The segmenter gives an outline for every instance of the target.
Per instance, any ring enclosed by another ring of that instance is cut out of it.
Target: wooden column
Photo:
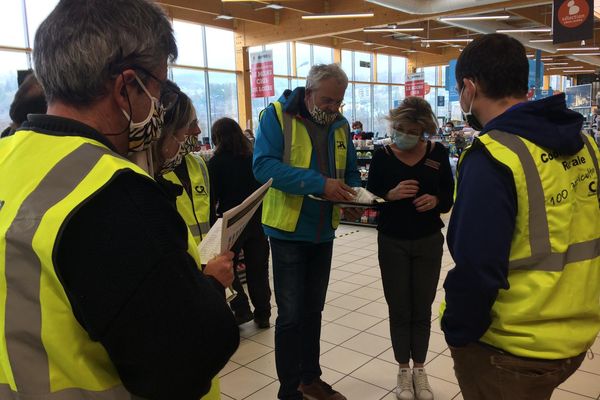
[[[238,104],[238,114],[240,126],[244,129],[253,129],[252,122],[252,107],[251,98],[250,75],[249,54],[248,47],[244,45],[244,36],[242,32],[235,32],[235,49],[236,71],[237,82]]]

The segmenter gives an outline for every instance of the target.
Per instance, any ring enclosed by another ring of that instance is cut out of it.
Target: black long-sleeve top
[[[76,318],[92,339],[105,347],[124,385],[132,393],[144,399],[198,399],[209,390],[211,380],[224,366],[239,345],[239,332],[234,319],[222,295],[198,269],[193,259],[187,252],[187,230],[184,222],[170,202],[168,197],[155,182],[129,170],[123,170],[90,199],[80,205],[63,225],[53,255],[56,272],[64,288]],[[59,136],[82,136],[96,140],[114,150],[110,142],[94,129],[75,121],[49,116],[32,116],[24,128]]]
[[[424,212],[417,212],[413,202],[414,198],[404,199],[381,205],[377,229],[384,234],[404,240],[413,240],[425,237],[439,231],[444,225],[440,217],[440,213],[448,212],[453,204],[454,181],[449,162],[447,149],[442,145],[429,143],[424,157],[413,166],[405,164],[397,158],[389,147],[376,150],[370,165],[367,189],[378,196],[383,197],[401,181],[413,179],[419,181],[419,190],[417,197],[427,193],[438,197],[439,203],[435,209]]]

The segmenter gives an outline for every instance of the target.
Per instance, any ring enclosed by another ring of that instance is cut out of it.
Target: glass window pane
[[[293,90],[298,87],[305,87],[306,83],[306,80],[304,79],[292,79],[292,87],[291,85],[292,90]]]
[[[425,95],[424,99],[429,103],[435,116],[437,117],[437,89],[432,87],[429,93]],[[435,134],[435,132],[426,132],[428,133]]]
[[[255,132],[259,125],[259,117],[260,113],[265,107],[265,99],[263,98],[254,98],[256,99],[252,99],[252,113],[253,129],[255,134],[257,132]]]
[[[354,77],[352,73],[352,52],[347,50],[342,50],[342,62],[341,64],[342,68],[346,73],[349,79],[350,80],[354,80]]]
[[[20,0],[7,0],[0,2],[0,45],[25,48],[27,46],[25,38],[24,17],[23,18],[22,4]]]
[[[288,49],[289,43],[278,43],[276,44],[267,45],[266,48],[268,50],[273,50],[274,75],[289,75],[289,58],[290,60]]]
[[[286,89],[289,89],[289,82],[288,78],[281,78],[275,77],[274,80],[275,91],[275,95],[267,99],[268,103],[274,102],[274,101],[278,100]]]
[[[354,119],[353,112],[354,111],[353,96],[354,84],[350,83],[347,88],[345,93],[344,102],[344,106],[342,110],[342,113],[349,122],[351,126]]]
[[[209,72],[209,86],[211,106],[211,121],[213,122],[222,117],[228,117],[238,121],[238,109],[237,86],[236,76],[235,73]]]
[[[392,57],[392,61],[391,72],[392,83],[405,83],[406,75],[406,63],[407,59],[403,57]]]
[[[208,68],[214,68],[231,70],[235,70],[235,47],[233,31],[209,27],[205,27],[206,36],[207,52]]]
[[[405,95],[405,87],[403,86],[392,86],[392,99],[391,108],[395,108],[399,107],[400,103],[404,99]]]
[[[377,54],[377,82],[388,83],[390,82],[389,71],[389,56],[380,54]]]
[[[34,43],[35,33],[39,26],[56,6],[58,4],[58,0],[26,0],[26,7],[28,30],[29,34],[30,46],[33,47]]]
[[[423,69],[420,70],[424,71],[424,77],[425,83],[429,84],[429,85],[433,86],[437,84],[437,67],[427,67]]]
[[[313,45],[313,65],[322,64],[329,64],[333,63],[333,50],[332,48]]]
[[[444,98],[444,105],[442,106],[437,106],[437,112],[436,116],[440,117],[441,116],[445,117],[448,119],[450,115],[449,98],[449,92],[446,90],[438,87],[437,92],[437,97],[443,96]]]
[[[369,53],[355,52],[355,63],[354,67],[355,75],[355,80],[358,81],[371,82],[372,76],[371,54]]]
[[[389,114],[390,107],[389,102],[389,90],[390,86],[384,85],[374,85],[374,96],[373,113],[374,123],[373,131],[377,136],[382,135],[386,133],[387,125],[387,120],[385,119]]]
[[[355,116],[356,120],[361,121],[363,126],[363,130],[366,132],[372,131],[371,120],[371,84],[355,84]]]
[[[305,77],[307,76],[311,66],[310,61],[310,45],[302,43],[296,43],[296,68],[297,72],[296,75],[301,77]]]
[[[9,52],[0,51],[0,60],[3,60],[0,64],[0,131],[3,131],[11,122],[9,115],[9,110],[18,86],[17,79],[17,70],[21,70],[28,69],[27,57],[25,53]]]
[[[178,56],[176,63],[180,65],[184,65],[204,67],[205,66],[203,46],[203,35],[201,25],[175,20],[173,21],[173,27],[178,47]]]
[[[197,117],[202,133],[202,137],[209,137],[209,133],[207,107],[207,98],[205,82],[205,72],[180,68],[172,68],[173,80],[179,85],[181,89],[192,101],[196,110]]]

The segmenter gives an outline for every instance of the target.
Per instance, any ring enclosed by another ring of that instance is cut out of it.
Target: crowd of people
[[[0,138],[0,295],[1,299],[0,398],[220,399],[218,374],[239,346],[239,325],[252,321],[261,329],[271,327],[270,256],[278,315],[275,324],[275,353],[280,399],[343,400],[347,398],[321,379],[320,336],[336,229],[340,220],[340,203],[353,201],[361,182],[352,139],[366,139],[359,121],[351,127],[340,111],[349,78],[337,64],[312,66],[304,87],[287,90],[262,113],[256,135],[228,117],[216,120],[210,130],[215,153],[207,163],[195,153],[201,132],[192,100],[167,78],[167,63],[177,59],[177,47],[169,19],[155,3],[146,0],[78,1],[62,0],[37,30],[33,53],[35,69],[17,92],[10,115],[14,122]],[[481,134],[470,147],[462,147],[456,181],[444,145],[425,139],[439,130],[429,103],[410,96],[388,114],[391,143],[374,152],[366,189],[385,200],[378,223],[378,254],[394,356],[398,364],[396,395],[400,400],[434,399],[425,368],[434,298],[441,268],[444,239],[440,214],[452,211],[447,243],[456,264],[446,278],[441,322],[464,400],[549,399],[554,389],[576,371],[600,330],[600,193],[597,188],[600,152],[587,135],[581,134],[582,116],[566,108],[564,94],[527,102],[528,62],[523,44],[500,33],[475,38],[462,52],[455,68],[464,119]],[[272,186],[232,250],[217,254],[199,254],[198,248],[214,221],[272,178]],[[235,267],[243,253],[248,296]],[[232,285],[238,295],[228,304],[224,290]],[[359,208],[346,207],[345,215],[360,216]],[[454,126],[446,124],[445,134],[452,134]]]

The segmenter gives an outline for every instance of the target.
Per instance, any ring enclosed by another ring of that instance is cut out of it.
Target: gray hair
[[[87,105],[107,94],[106,82],[115,78],[126,68],[138,68],[150,71],[155,70],[164,64],[167,58],[172,62],[177,56],[177,47],[170,22],[160,7],[152,1],[144,0],[61,0],[55,8],[37,30],[33,54],[36,74],[45,91],[49,103],[58,100],[75,105]],[[139,77],[148,79],[143,73]]]
[[[334,64],[319,64],[315,65],[311,68],[307,77],[306,84],[306,90],[316,90],[320,87],[320,82],[333,78],[341,85],[348,86],[348,78],[346,74],[341,67],[337,64],[333,63]]]

